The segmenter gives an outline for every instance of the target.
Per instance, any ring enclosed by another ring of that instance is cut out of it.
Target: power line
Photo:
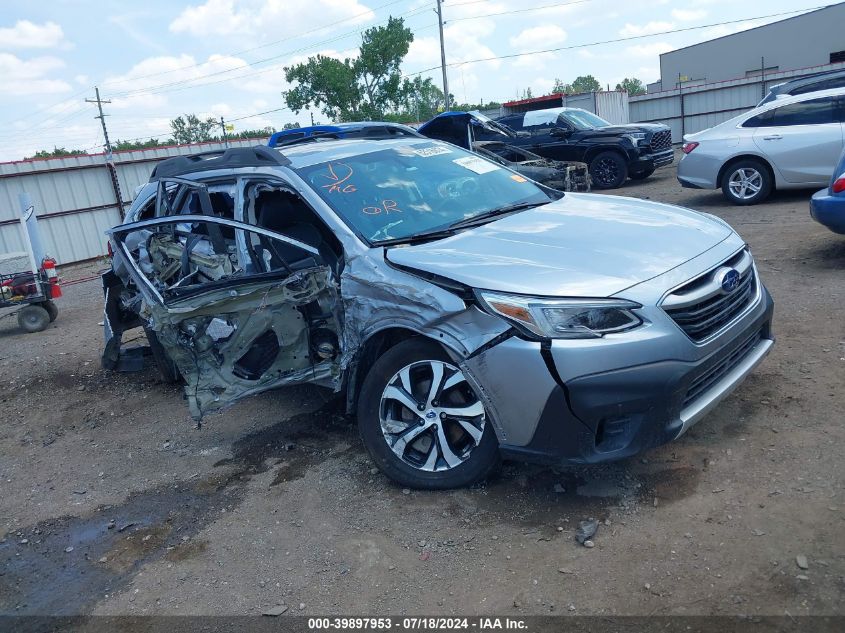
[[[593,0],[574,0],[569,2],[548,4],[536,7],[532,7],[505,11],[474,16],[469,16],[454,18],[446,21],[447,24],[455,22],[493,17],[505,15],[538,11],[551,8],[555,8],[591,2]],[[472,2],[464,3],[465,4],[472,4]],[[461,6],[459,5],[450,5],[453,6]]]
[[[186,83],[199,81],[203,79],[230,73],[238,71],[248,67],[252,67],[302,52],[325,44],[332,43],[363,32],[367,28],[386,24],[388,21],[382,21],[365,28],[352,31],[321,41],[275,55],[246,63],[242,66],[217,71],[183,80],[170,82],[152,86],[113,93],[112,97],[123,97],[141,94],[158,94],[162,92],[170,92],[166,88],[174,87],[174,91],[196,86],[186,85]],[[428,10],[430,6],[424,6],[401,14],[395,17],[414,17]],[[226,81],[240,79],[248,75],[226,78]],[[208,64],[206,62],[197,66]]]
[[[188,84],[187,81],[194,81],[203,79],[218,74],[222,74],[222,71],[208,75],[202,76],[189,80],[145,88],[113,95],[113,97],[127,97],[167,93],[215,85],[231,81],[240,80],[276,71],[277,67],[269,67],[252,72],[246,73],[232,77],[227,77],[213,81],[209,81],[198,84]],[[416,28],[415,33],[437,26],[435,23]],[[317,45],[311,45],[297,51],[293,51],[278,57],[281,57],[312,48]],[[232,71],[245,68],[248,66],[242,66],[237,69],[232,69]]]
[[[339,20],[324,24],[307,31],[302,32],[292,36],[269,42],[250,48],[223,54],[223,56],[231,57],[240,55],[288,41],[298,39],[336,25],[351,21],[390,6],[407,0],[392,0],[370,10]],[[101,85],[121,83],[158,76],[160,76],[205,65],[205,63],[199,63],[184,66],[168,70],[130,78],[114,80],[105,82]]]
[[[704,25],[687,27],[640,35],[566,46],[502,55],[448,63],[447,66],[460,66],[477,63],[522,57],[552,52],[556,52],[635,40],[658,36],[739,23],[812,11],[833,5],[822,5],[783,12]],[[406,74],[402,77],[410,77],[438,69],[439,65]]]

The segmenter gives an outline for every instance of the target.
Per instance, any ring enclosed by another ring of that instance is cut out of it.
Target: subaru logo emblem
[[[717,279],[723,292],[727,294],[736,290],[740,283],[741,278],[739,273],[736,269],[730,268],[723,268],[717,274]]]
[[[426,413],[425,417],[428,419],[433,419],[437,417],[436,411],[430,410]]]

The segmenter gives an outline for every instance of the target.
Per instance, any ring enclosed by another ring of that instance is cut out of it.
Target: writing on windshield
[[[358,234],[369,242],[400,239],[439,230],[462,220],[481,215],[502,207],[527,203],[543,204],[550,199],[533,183],[523,178],[514,179],[512,172],[497,164],[453,146],[437,142],[391,143],[390,147],[376,151],[301,168],[297,170],[324,201]]]

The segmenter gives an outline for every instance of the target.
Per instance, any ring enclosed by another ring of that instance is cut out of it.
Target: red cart
[[[39,270],[35,272],[30,271],[7,274],[0,274],[0,308],[19,307],[15,312],[20,327],[29,333],[43,331],[58,316],[58,309],[53,300],[62,295],[54,259],[46,258],[41,262]]]

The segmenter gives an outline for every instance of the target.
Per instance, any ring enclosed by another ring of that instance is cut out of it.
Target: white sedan
[[[755,204],[763,200],[775,189],[820,188],[828,183],[845,142],[845,87],[788,97],[768,103],[704,131],[684,136],[683,155],[678,165],[677,178],[683,187],[706,189],[721,188],[727,200],[740,205]]]

